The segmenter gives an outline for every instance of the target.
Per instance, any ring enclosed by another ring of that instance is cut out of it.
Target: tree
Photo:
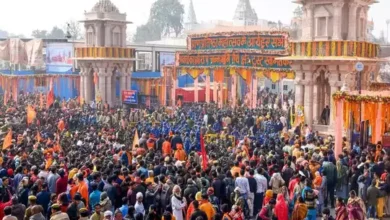
[[[48,34],[47,38],[54,39],[61,39],[65,38],[65,34],[64,31],[56,26],[54,26],[50,33],[51,34]]]
[[[162,32],[163,36],[167,36],[171,34],[172,29],[177,37],[183,29],[183,24],[184,6],[177,0],[157,0],[152,6],[151,8],[149,21],[156,25]]]
[[[151,22],[146,23],[148,24],[142,25],[137,27],[136,33],[134,36],[133,41],[137,43],[142,43],[146,41],[153,41],[160,40],[161,38],[161,31],[158,26]]]
[[[37,29],[33,31],[31,35],[31,36],[35,38],[39,38],[46,39],[48,36],[48,34],[46,30],[41,30]]]
[[[67,36],[69,30],[69,34],[71,35],[71,39],[78,40],[83,38],[83,36],[79,22],[78,22],[74,20],[69,20],[65,25],[63,29]]]

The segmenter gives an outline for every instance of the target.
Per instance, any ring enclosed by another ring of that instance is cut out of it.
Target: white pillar
[[[304,19],[307,22],[303,22],[306,24],[303,30],[302,36],[303,38],[303,40],[312,40],[313,38],[313,26],[314,18],[313,14],[314,5],[309,4],[309,5],[304,6],[304,8],[306,11],[306,15]]]
[[[89,72],[90,70],[90,68],[85,68],[84,82],[85,96],[85,102],[86,104],[90,104],[91,100],[91,96],[92,82],[91,77]]]
[[[197,103],[198,103],[199,99],[198,94],[198,86],[199,88],[198,81],[198,77],[194,79],[194,102]]]
[[[252,108],[255,109],[257,105],[257,82],[258,80],[256,76],[253,77],[252,86]],[[283,90],[282,91],[283,93]]]
[[[231,89],[231,93],[232,107],[235,108],[237,107],[237,79],[238,81],[237,77],[237,73],[233,73],[235,74],[231,75],[232,81]]]
[[[333,40],[340,40],[342,39],[341,35],[341,31],[342,25],[341,27],[342,21],[342,8],[344,4],[343,2],[336,2],[334,3],[333,4],[334,11],[333,16]]]
[[[320,112],[319,109],[319,101],[320,103],[319,94],[319,86],[314,80],[313,89],[313,119],[314,124],[318,124],[319,120],[320,120],[319,117]]]
[[[84,100],[85,98],[84,81],[84,69],[83,67],[79,68],[81,69],[80,74],[80,90],[79,92],[80,100]]]
[[[210,74],[206,75],[206,87],[205,85],[206,89],[205,87],[206,91],[205,90],[206,98],[206,103],[210,103],[210,75],[208,75]]]
[[[303,73],[300,71],[296,70],[295,87],[295,108],[297,108],[299,106],[303,106],[304,102],[304,98],[303,96],[304,94],[302,81]]]
[[[334,116],[333,111],[335,111],[335,107],[334,103],[332,99],[334,98],[331,96],[339,90],[337,86],[337,82],[330,82],[330,113],[331,111],[330,116],[330,124],[329,124],[332,128],[334,125]]]
[[[213,100],[216,105],[218,102],[218,93],[217,95],[218,88],[218,84],[215,79],[215,78],[214,76],[213,85]]]
[[[99,95],[101,99],[103,104],[107,101],[106,94],[106,75],[105,68],[99,68],[99,74],[98,72],[99,80]]]
[[[104,24],[105,30],[105,39],[104,46],[106,47],[110,47],[112,46],[111,33],[111,25],[106,23]]]
[[[126,83],[127,78],[126,69],[124,68],[121,69],[120,80],[120,99],[122,102],[122,92],[123,90],[127,90],[126,87],[127,81]]]
[[[352,2],[354,3],[349,3],[349,12],[348,29],[348,40],[356,41],[357,25],[357,3]]]
[[[112,84],[113,77],[112,70],[113,70],[112,68],[108,68],[107,72],[106,81],[106,100],[110,107],[114,106],[113,105],[113,103]]]
[[[223,99],[224,83],[222,82],[220,83],[218,83],[219,90],[218,91],[218,104],[219,108],[222,108],[223,106]]]
[[[310,80],[306,81],[305,80],[304,95],[304,107],[305,123],[309,125],[312,125],[313,123],[313,82]]]

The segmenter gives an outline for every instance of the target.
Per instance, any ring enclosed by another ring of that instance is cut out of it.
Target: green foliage
[[[184,6],[177,0],[157,0],[152,6],[150,14],[150,21],[156,24],[162,31],[162,35],[166,36],[170,34],[173,29],[177,37],[180,34],[183,28],[183,24]]]
[[[146,23],[148,24],[142,25],[137,27],[136,33],[134,36],[134,42],[138,43],[142,43],[146,41],[153,41],[160,40],[161,38],[161,31],[157,26],[150,22]]]
[[[150,12],[150,16],[147,24],[137,27],[137,31],[134,37],[134,42],[143,42],[147,41],[160,40],[162,36],[169,36],[173,32],[175,33],[176,37],[182,32],[183,28],[183,23],[184,7],[179,0],[157,0],[152,6]]]

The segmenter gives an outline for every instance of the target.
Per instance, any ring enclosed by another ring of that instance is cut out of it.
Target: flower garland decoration
[[[339,92],[334,93],[332,96],[335,101],[341,100],[345,100],[351,102],[386,102],[384,103],[390,102],[390,96],[378,96],[360,95],[352,95],[345,92],[337,91]]]
[[[196,34],[192,34],[188,35],[188,38],[199,38],[218,37],[227,37],[243,35],[247,36],[262,35],[272,35],[270,36],[281,35],[287,37],[289,37],[289,33],[285,31],[233,31],[229,32],[220,32],[208,33]]]

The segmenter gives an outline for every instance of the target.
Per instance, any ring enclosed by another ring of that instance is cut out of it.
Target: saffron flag
[[[208,160],[205,146],[204,141],[203,135],[201,133],[200,140],[201,150],[202,162],[202,166],[203,170],[206,170],[207,168]]]
[[[135,133],[132,146],[132,150],[135,150],[135,146],[138,145],[139,141],[138,131],[136,129]]]
[[[60,120],[57,127],[61,133],[65,128],[65,124],[63,120]]]
[[[32,121],[34,121],[36,117],[36,113],[34,109],[31,105],[28,105],[27,110],[27,123],[28,125],[32,123],[34,122]]]
[[[50,88],[49,92],[47,96],[46,108],[49,108],[54,102],[54,98],[53,83],[53,79],[51,79],[50,84]]]
[[[10,129],[8,133],[4,139],[3,144],[3,145],[2,149],[4,149],[2,150],[7,149],[11,146],[12,142],[12,130]]]
[[[37,131],[37,134],[36,138],[39,143],[42,139],[39,131]]]

